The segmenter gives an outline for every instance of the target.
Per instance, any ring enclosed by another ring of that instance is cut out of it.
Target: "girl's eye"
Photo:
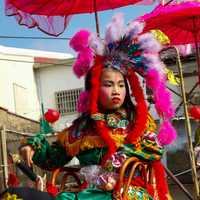
[[[124,84],[120,84],[120,85],[118,86],[122,88],[126,86]]]
[[[111,84],[104,84],[105,87],[111,87]]]

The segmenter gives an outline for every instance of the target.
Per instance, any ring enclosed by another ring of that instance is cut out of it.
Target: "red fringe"
[[[89,110],[90,110],[90,114],[94,114],[98,112],[98,99],[100,84],[100,80],[102,69],[102,57],[98,57],[100,56],[96,57],[95,64],[92,69],[91,76],[91,82],[92,88],[90,92],[90,102],[91,102]],[[104,164],[107,159],[115,152],[116,152],[117,148],[114,141],[113,140],[110,136],[108,132],[109,132],[109,129],[108,129],[103,121],[96,121],[96,129],[100,135],[107,145],[108,147],[108,152],[105,154],[103,159],[102,160],[102,164]]]
[[[137,104],[136,107],[136,119],[133,125],[133,123],[130,125],[132,126],[130,132],[127,137],[127,141],[131,142],[133,144],[137,142],[138,138],[142,135],[146,128],[146,125],[148,117],[148,110],[144,97],[143,91],[141,87],[137,76],[133,70],[129,69],[127,77],[132,91],[132,96],[134,97]]]
[[[154,161],[152,164],[153,169],[155,174],[156,182],[156,189],[158,194],[159,200],[168,200],[168,183],[167,185],[165,170],[161,162],[162,161]]]
[[[95,63],[93,67],[92,66],[91,77],[91,85],[92,87],[90,93],[90,105],[89,110],[90,114],[94,114],[98,112],[98,99],[100,84],[100,80],[102,69],[102,62],[103,58],[99,56],[97,56],[95,60]]]

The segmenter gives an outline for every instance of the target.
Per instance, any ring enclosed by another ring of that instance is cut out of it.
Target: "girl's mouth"
[[[120,98],[114,97],[113,99],[112,97],[112,101],[114,104],[118,104],[121,100]]]

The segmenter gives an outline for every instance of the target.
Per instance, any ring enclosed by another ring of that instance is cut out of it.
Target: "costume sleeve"
[[[146,139],[141,140],[139,143],[135,145],[131,144],[127,144],[123,145],[121,149],[128,157],[132,157],[133,156],[138,157],[138,158],[143,160],[148,161],[160,160],[164,152],[164,151],[163,147],[159,146],[158,145],[155,141],[150,140]]]
[[[64,165],[72,159],[72,157],[67,155],[65,150],[61,145],[59,142],[59,141],[52,143],[52,145],[49,144],[44,134],[39,133],[36,136],[28,138],[27,140],[27,144],[31,145],[34,148],[35,152],[33,158],[33,162],[41,168],[44,169],[48,170],[52,170],[56,168],[60,167]]]
[[[138,140],[137,144],[133,145],[134,144],[128,144],[122,145],[122,149],[128,157],[135,156],[139,158],[140,159],[148,161],[159,160],[160,160],[164,152],[164,148],[158,144],[157,137],[156,128],[157,130],[156,124],[154,120],[150,114],[149,113],[146,126],[146,130],[143,136]]]

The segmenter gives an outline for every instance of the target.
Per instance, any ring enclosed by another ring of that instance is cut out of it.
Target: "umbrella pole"
[[[181,91],[183,100],[184,112],[186,121],[185,122],[186,127],[187,131],[188,142],[189,148],[189,154],[191,162],[192,174],[193,179],[194,183],[195,194],[195,198],[198,200],[200,199],[199,188],[198,180],[197,176],[197,172],[196,168],[195,159],[194,151],[192,141],[192,137],[191,126],[189,117],[188,113],[186,97],[185,92],[184,80],[183,77],[182,66],[178,49],[175,47],[174,47],[176,51],[178,64],[178,67],[180,79]]]
[[[193,17],[193,31],[192,31],[194,39],[195,44],[196,56],[197,63],[198,69],[198,77],[199,81],[198,81],[200,85],[200,60],[199,53],[198,42],[197,33],[198,33],[196,28],[196,24],[195,17]]]
[[[93,1],[94,5],[94,9],[95,13],[94,12],[95,16],[95,20],[96,28],[97,36],[101,37],[100,36],[99,25],[98,15],[96,7],[96,0]]]
[[[95,12],[95,17],[96,29],[97,35],[100,37],[99,25],[98,14],[96,10]]]
[[[195,42],[196,57],[198,69],[198,78],[199,80],[198,81],[200,85],[200,62],[199,51],[197,39],[197,34],[195,33],[193,33]]]

